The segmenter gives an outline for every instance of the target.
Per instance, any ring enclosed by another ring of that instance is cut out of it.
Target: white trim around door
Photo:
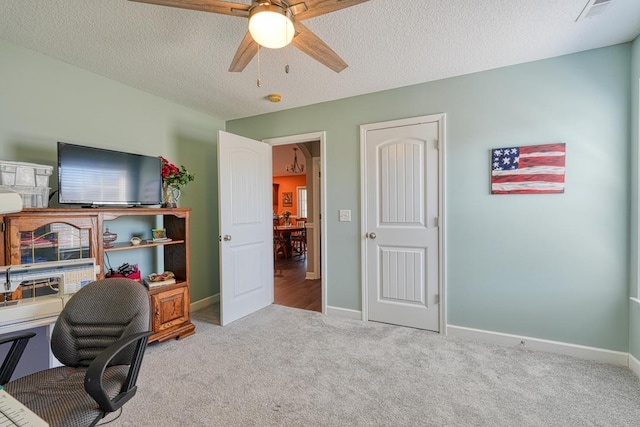
[[[367,132],[377,130],[416,125],[427,123],[436,123],[438,127],[437,135],[438,161],[438,211],[437,224],[439,229],[438,244],[439,257],[438,262],[438,274],[439,332],[446,335],[446,252],[445,248],[446,236],[445,172],[446,144],[445,121],[446,117],[445,113],[436,114],[384,122],[360,125],[361,173],[361,261],[362,319],[368,322],[369,318],[368,302],[367,265],[366,257],[368,236],[366,236],[368,224],[366,222],[367,203],[366,196],[368,189],[367,184],[367,169],[366,146]]]
[[[316,210],[315,217],[310,231],[314,233],[314,242],[321,242],[320,251],[314,251],[314,265],[320,265],[321,277],[322,313],[326,315],[327,309],[327,293],[326,288],[327,266],[325,261],[327,257],[326,251],[328,246],[325,217],[327,219],[326,212],[327,201],[326,172],[326,139],[326,132],[321,131],[309,133],[265,139],[262,141],[272,146],[294,144],[315,141],[319,141],[320,145],[320,159],[319,163],[314,163],[314,168],[319,167],[320,178],[319,180],[320,184],[319,193],[320,211]],[[318,191],[314,187],[314,194],[318,195]]]

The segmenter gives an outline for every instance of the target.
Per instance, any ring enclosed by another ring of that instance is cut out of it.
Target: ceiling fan
[[[241,17],[248,18],[249,22],[249,29],[237,50],[229,68],[230,72],[239,72],[243,70],[258,52],[261,46],[272,48],[283,47],[290,43],[305,53],[329,68],[338,73],[348,66],[343,59],[333,51],[330,47],[308,28],[301,23],[302,21],[359,4],[369,0],[253,0],[251,5],[226,1],[210,0],[128,0],[137,2],[181,8]],[[271,39],[277,32],[280,36],[275,41]],[[266,24],[259,21],[273,20]]]

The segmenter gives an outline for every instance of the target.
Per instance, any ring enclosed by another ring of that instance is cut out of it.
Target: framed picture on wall
[[[539,145],[503,147],[491,150],[491,194],[543,194],[564,193],[565,181],[566,147],[564,143],[554,143]]]
[[[282,195],[282,206],[285,207],[292,207],[292,192],[283,192]]]

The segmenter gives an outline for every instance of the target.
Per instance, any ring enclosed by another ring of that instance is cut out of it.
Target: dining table
[[[290,258],[292,257],[292,250],[291,237],[292,233],[297,232],[301,232],[305,230],[305,226],[290,225],[290,226],[283,225],[279,225],[274,227],[274,237],[275,238],[279,236],[275,236],[277,234],[281,237],[284,242],[286,247],[287,257]]]

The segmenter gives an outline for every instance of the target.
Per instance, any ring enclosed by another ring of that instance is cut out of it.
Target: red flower
[[[158,156],[161,160],[162,166],[161,173],[163,184],[177,188],[184,187],[189,182],[194,180],[194,175],[187,171],[187,169],[183,166],[178,167],[174,164],[170,162],[162,156]]]

